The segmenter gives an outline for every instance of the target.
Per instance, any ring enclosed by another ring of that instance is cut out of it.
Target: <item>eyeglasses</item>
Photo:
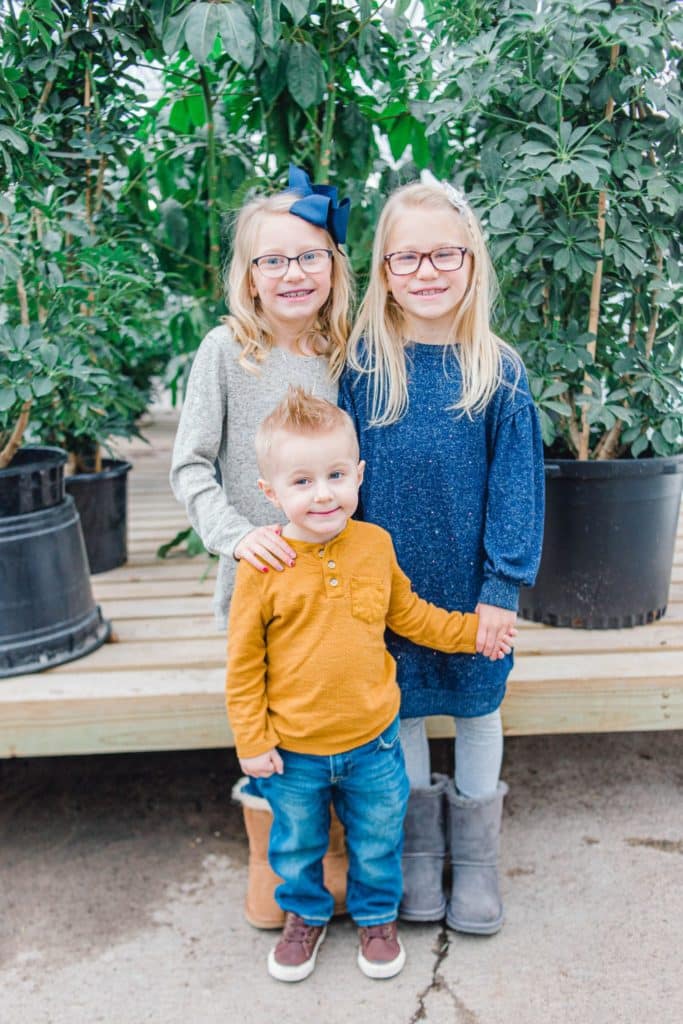
[[[429,252],[405,251],[399,251],[384,256],[384,261],[388,264],[390,272],[397,276],[406,276],[417,272],[420,268],[424,259],[428,259],[434,269],[438,271],[449,272],[460,270],[463,265],[466,255],[472,251],[466,247],[445,246],[435,249]]]
[[[323,271],[333,256],[333,251],[329,249],[312,249],[293,257],[277,254],[267,254],[251,260],[251,264],[255,266],[268,278],[279,278],[286,275],[292,261],[297,262],[301,270],[305,273],[318,273]]]

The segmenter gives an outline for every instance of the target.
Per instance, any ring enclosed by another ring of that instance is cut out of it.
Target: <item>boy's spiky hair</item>
[[[346,430],[353,439],[355,458],[359,457],[358,442],[352,420],[345,411],[328,401],[317,397],[305,391],[302,387],[290,385],[284,398],[265,418],[257,429],[255,443],[258,466],[261,472],[265,472],[276,433],[283,432],[306,436],[325,434],[337,429]]]

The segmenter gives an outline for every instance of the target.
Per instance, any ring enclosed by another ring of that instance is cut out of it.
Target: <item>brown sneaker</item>
[[[308,925],[298,915],[287,911],[282,936],[268,957],[268,970],[270,975],[280,981],[293,982],[302,980],[309,976],[314,970],[317,953],[326,933],[326,927]]]
[[[405,963],[406,954],[397,932],[397,921],[368,927],[359,928],[360,947],[358,954],[358,964],[361,970],[368,978],[381,979],[393,977],[401,971]]]

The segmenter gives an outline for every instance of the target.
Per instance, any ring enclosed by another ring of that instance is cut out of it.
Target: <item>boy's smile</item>
[[[272,450],[268,459],[268,481],[259,479],[259,486],[269,500],[283,510],[289,521],[284,530],[285,537],[310,542],[326,542],[339,534],[357,508],[359,488],[363,477],[364,462],[358,462],[356,445],[348,429],[338,428],[315,435],[300,435],[284,430],[279,430],[273,439]]]

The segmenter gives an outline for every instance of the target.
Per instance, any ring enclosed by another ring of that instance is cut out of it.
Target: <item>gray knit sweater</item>
[[[275,347],[255,373],[246,370],[238,362],[241,348],[225,324],[208,332],[197,351],[191,371],[174,446],[170,482],[176,498],[185,505],[190,522],[208,550],[221,556],[213,601],[218,628],[225,628],[236,568],[233,552],[240,539],[257,526],[284,520],[280,513],[257,488],[258,471],[254,448],[254,438],[258,425],[283,397],[289,384],[299,385],[320,397],[336,402],[337,386],[329,378],[325,357],[297,356]],[[214,465],[218,461],[223,485],[217,482]]]

